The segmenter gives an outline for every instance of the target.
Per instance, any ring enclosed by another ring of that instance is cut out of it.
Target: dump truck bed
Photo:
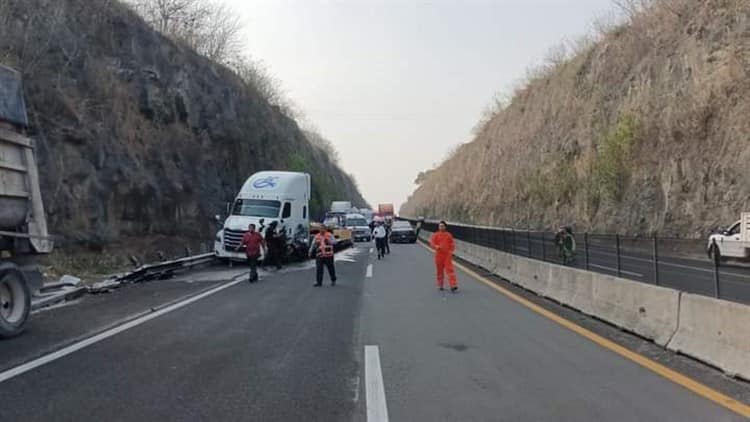
[[[33,141],[24,135],[28,123],[22,91],[21,77],[19,73],[4,66],[0,66],[0,237],[12,237],[29,240],[20,244],[26,243],[31,247],[13,251],[15,253],[49,253],[52,248],[52,243],[49,239],[41,194]]]

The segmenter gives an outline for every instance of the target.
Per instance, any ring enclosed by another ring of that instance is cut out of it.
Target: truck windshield
[[[346,220],[346,226],[350,227],[355,226],[367,226],[367,223],[365,219],[361,218],[351,218]]]
[[[274,218],[278,218],[281,205],[280,201],[249,199],[238,199],[235,203],[232,215],[257,217]]]

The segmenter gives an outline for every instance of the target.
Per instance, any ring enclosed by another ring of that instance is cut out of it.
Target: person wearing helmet
[[[318,287],[322,286],[324,265],[327,268],[331,282],[331,286],[335,286],[337,280],[334,263],[334,247],[336,243],[335,238],[327,226],[323,225],[318,233],[314,238],[309,251],[310,258],[316,258],[316,282],[313,286]]]

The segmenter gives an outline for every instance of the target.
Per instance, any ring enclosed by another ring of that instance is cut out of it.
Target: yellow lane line
[[[484,284],[529,309],[584,337],[597,344],[630,360],[687,389],[717,404],[745,417],[750,417],[750,406],[736,400],[682,374],[664,366],[644,356],[630,350],[574,323],[498,285],[463,265],[454,261],[454,265]],[[420,243],[425,248],[432,251],[428,246]]]

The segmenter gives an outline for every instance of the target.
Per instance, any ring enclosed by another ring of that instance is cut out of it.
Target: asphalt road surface
[[[176,280],[132,286],[108,296],[83,299],[80,303],[36,315],[26,335],[0,343],[0,421],[383,421],[547,421],[570,420],[642,421],[739,421],[745,418],[600,346],[507,298],[459,269],[460,293],[440,292],[435,288],[431,253],[419,245],[391,245],[392,254],[379,262],[366,244],[338,254],[338,286],[313,287],[313,269],[308,262],[277,273],[264,273],[259,284],[246,284],[242,270],[211,269],[217,276],[196,275]],[[745,384],[733,386],[750,392]]]

